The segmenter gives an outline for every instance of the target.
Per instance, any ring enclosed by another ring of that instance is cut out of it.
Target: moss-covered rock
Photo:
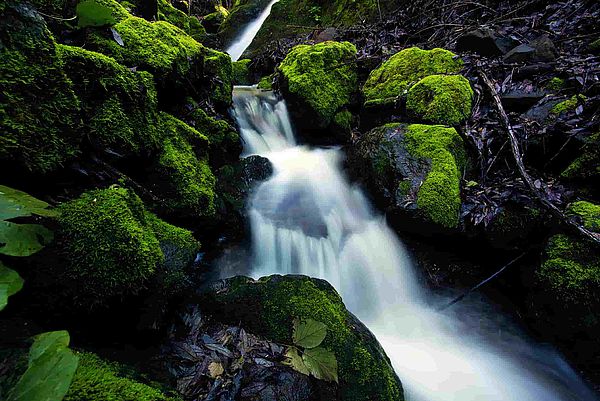
[[[154,232],[148,228],[142,202],[133,192],[121,188],[88,191],[79,198],[61,205],[59,209],[57,240],[61,253],[64,257],[65,265],[57,267],[66,281],[73,282],[76,292],[74,302],[82,304],[100,304],[112,297],[135,293],[144,287],[146,280],[154,274],[157,265],[165,260]]]
[[[562,89],[566,86],[565,80],[559,77],[554,77],[548,81],[545,87],[550,90],[554,91],[558,91]]]
[[[431,75],[424,78],[409,89],[406,102],[406,107],[409,114],[430,123],[454,126],[461,124],[469,117],[471,113],[473,94],[469,81],[465,78],[459,75]]]
[[[337,360],[340,380],[339,400],[403,400],[403,390],[389,360],[373,335],[352,314],[347,311],[339,295],[326,281],[301,276],[271,276],[256,281],[243,277],[239,277],[227,280],[218,290],[211,291],[200,300],[201,309],[217,319],[227,323],[241,324],[249,331],[283,344],[292,344],[292,323],[294,319],[312,319],[326,324],[328,332],[323,343],[324,347],[334,352]]]
[[[430,50],[423,50],[416,47],[411,47],[398,52],[376,69],[371,72],[363,88],[363,92],[366,106],[371,106],[385,104],[392,104],[399,98],[406,94],[411,85],[430,75],[457,74],[463,67],[463,61],[450,51],[438,48]]]
[[[209,166],[207,159],[208,139],[196,130],[183,122],[166,113],[160,113],[161,124],[160,128],[165,136],[149,180],[150,184],[165,202],[164,206],[166,212],[177,216],[196,217],[209,217],[215,213],[214,198],[215,178]]]
[[[348,42],[334,42],[330,41],[312,45],[300,45],[293,48],[277,68],[280,86],[285,98],[291,105],[290,109],[300,127],[310,130],[323,130],[331,126],[337,113],[347,111],[358,91],[357,82],[356,47]],[[348,135],[348,131],[340,134]]]
[[[250,59],[244,59],[232,63],[233,70],[232,79],[234,85],[252,85],[251,78],[249,68],[251,61]]]
[[[65,64],[65,71],[74,84],[74,89],[80,100],[89,142],[99,149],[109,148],[122,154],[137,154],[148,153],[158,148],[161,133],[157,131],[157,96],[152,75],[146,72],[134,72],[119,64],[113,58],[77,47],[58,45],[58,53]]]
[[[183,94],[195,95],[206,94],[219,105],[228,106],[231,102],[232,85],[231,80],[232,69],[229,55],[204,47],[181,29],[165,21],[150,22],[140,18],[131,16],[113,26],[124,42],[124,46],[120,46],[109,34],[102,31],[92,31],[88,38],[89,45],[95,50],[113,57],[120,64],[151,72],[157,81],[158,88],[164,93],[179,97]]]
[[[104,360],[94,354],[86,352],[78,352],[79,364],[68,392],[65,396],[64,401],[106,401],[110,400],[121,401],[181,401],[179,397],[166,394],[159,388],[139,381],[131,376],[131,370],[122,365]]]
[[[551,117],[556,117],[562,114],[570,112],[575,110],[578,106],[586,101],[586,97],[582,95],[576,95],[555,105],[550,111]]]
[[[268,91],[273,90],[273,80],[274,76],[273,75],[269,75],[269,76],[262,77],[259,81],[258,86],[257,84],[258,89],[264,90]]]
[[[1,6],[2,17],[0,23],[0,115],[2,133],[0,140],[0,161],[6,166],[28,170],[38,173],[47,173],[60,167],[79,153],[79,144],[81,140],[80,129],[79,102],[73,91],[73,85],[63,71],[63,63],[57,54],[55,42],[42,17],[23,2],[5,1]]]
[[[373,194],[379,205],[388,210],[410,212],[426,221],[447,228],[456,228],[459,224],[459,214],[461,205],[460,190],[460,179],[467,162],[463,141],[455,129],[441,126],[413,124],[389,124],[375,129],[361,137],[351,154],[351,163],[364,179],[364,183]]]
[[[158,0],[158,20],[166,21],[175,26],[181,29],[197,41],[202,42],[206,37],[206,31],[196,16],[189,16],[184,12],[174,7],[169,0]]]
[[[562,178],[574,180],[581,180],[596,179],[600,178],[600,133],[596,133],[584,139],[582,148],[580,153],[561,174]]]
[[[207,33],[212,34],[216,34],[220,30],[221,26],[229,14],[229,12],[225,8],[221,6],[217,6],[215,11],[211,13],[206,15],[202,18],[201,22],[205,29]]]

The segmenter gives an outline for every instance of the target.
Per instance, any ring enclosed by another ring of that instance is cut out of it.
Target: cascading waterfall
[[[234,115],[240,127],[245,144],[245,156],[254,154],[269,158],[274,168],[274,175],[256,189],[250,201],[253,260],[252,276],[295,273],[326,279],[339,291],[347,307],[373,331],[390,357],[405,389],[406,398],[411,401],[585,401],[598,399],[560,356],[550,348],[530,342],[507,322],[497,323],[465,302],[441,313],[432,305],[442,305],[448,301],[437,298],[421,285],[405,249],[383,218],[374,213],[361,191],[347,182],[340,169],[341,153],[340,149],[313,149],[296,145],[284,100],[279,102],[273,94],[250,87],[239,87],[234,90]]]
[[[259,155],[267,158],[273,163],[274,175],[257,188],[250,199],[249,213],[252,232],[252,276],[295,273],[326,279],[339,291],[348,309],[354,313],[372,330],[387,352],[403,384],[407,401],[592,401],[599,399],[552,348],[531,342],[508,321],[497,321],[496,316],[478,308],[481,304],[460,303],[442,313],[434,307],[449,302],[432,294],[422,285],[404,247],[383,219],[373,211],[360,189],[351,186],[341,172],[340,163],[342,156],[340,149],[312,149],[296,144],[285,102],[276,98],[273,93],[261,91],[253,87],[235,87],[234,92],[234,114],[244,141],[244,156]],[[228,51],[236,60],[250,44],[276,0],[244,32]]]

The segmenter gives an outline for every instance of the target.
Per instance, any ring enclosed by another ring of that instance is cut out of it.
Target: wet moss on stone
[[[189,16],[184,12],[174,7],[169,0],[158,0],[158,20],[166,21],[175,26],[181,29],[197,41],[202,42],[206,37],[206,31],[196,16]]]
[[[559,77],[553,77],[546,85],[546,89],[557,91],[563,89],[565,86],[565,80]]]
[[[249,59],[244,59],[232,63],[233,72],[232,76],[233,84],[236,85],[248,85],[252,84],[250,76],[249,67],[251,60]]]
[[[426,51],[416,47],[411,47],[398,52],[376,69],[371,72],[363,88],[366,105],[393,103],[397,98],[406,94],[410,86],[429,75],[440,74],[456,74],[463,68],[463,61],[450,51],[438,48]]]
[[[452,126],[456,126],[462,123],[469,117],[471,113],[473,94],[469,81],[465,78],[459,75],[431,75],[424,78],[409,89],[407,96],[406,106],[408,113],[427,122]]]
[[[555,105],[550,111],[550,114],[554,116],[558,116],[561,114],[573,111],[581,104],[582,104],[586,101],[586,97],[582,95],[576,95],[572,97]]]
[[[572,179],[587,179],[600,177],[600,133],[595,133],[585,140],[580,154],[561,174],[561,178]]]
[[[261,78],[258,84],[258,89],[264,90],[268,91],[273,90],[273,80],[274,76],[273,75],[269,75]]]

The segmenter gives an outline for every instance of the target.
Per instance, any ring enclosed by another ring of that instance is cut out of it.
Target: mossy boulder
[[[463,141],[455,129],[437,125],[403,124],[389,124],[375,129],[362,136],[351,151],[350,160],[353,170],[357,172],[380,206],[390,212],[397,213],[407,213],[421,220],[443,228],[457,228],[460,222],[459,217],[461,205],[460,188],[460,180],[467,163]]]
[[[181,401],[180,397],[167,394],[157,386],[148,384],[140,381],[135,377],[132,369],[117,363],[107,361],[92,353],[86,352],[77,352],[79,363],[69,389],[63,400],[68,401],[105,401],[109,400],[128,401]]]
[[[26,3],[7,1],[0,5],[2,16],[0,23],[0,101],[0,121],[2,121],[2,134],[0,138],[0,161],[4,168],[28,170],[37,173],[47,173],[59,168],[79,154],[80,134],[80,106],[71,82],[63,71],[63,63],[56,50],[56,44],[52,35],[47,28],[43,18]]]
[[[565,343],[570,351],[586,357],[580,358],[583,363],[594,363],[600,355],[600,282],[600,250],[597,245],[575,234],[557,234],[550,238],[546,247],[544,260],[536,272],[537,291],[531,298],[531,303],[538,322],[547,333]],[[580,200],[570,205],[567,210],[571,218],[577,219],[588,229],[595,232],[600,232],[600,206]]]
[[[61,284],[67,286],[67,291],[75,304],[92,308],[106,303],[112,299],[139,293],[152,280],[160,283],[162,288],[175,292],[172,277],[179,279],[184,269],[192,263],[199,246],[189,231],[172,226],[146,211],[142,202],[133,191],[116,187],[89,191],[76,199],[60,205],[55,245],[60,258],[56,266],[52,266],[53,274]]]
[[[181,29],[194,39],[199,42],[203,41],[206,37],[207,34],[205,29],[198,19],[197,17],[188,15],[184,12],[174,7],[169,0],[158,0],[158,20],[166,21],[175,26]]]
[[[214,197],[215,178],[208,163],[208,138],[182,121],[166,113],[160,113],[160,129],[163,133],[164,139],[147,182],[164,202],[162,205],[164,212],[177,217],[209,217],[215,214]]]
[[[456,126],[464,122],[470,116],[472,107],[473,91],[468,80],[460,75],[430,75],[421,80],[409,89],[406,101],[406,107],[408,114],[429,123],[440,124],[451,126]]]
[[[438,48],[426,51],[416,47],[411,47],[396,53],[376,69],[371,72],[363,87],[363,92],[366,106],[373,106],[394,104],[400,98],[405,96],[410,87],[422,79],[430,75],[455,74],[463,68],[463,61],[450,51]]]
[[[286,344],[292,344],[292,323],[294,319],[312,319],[327,324],[327,335],[322,345],[334,353],[338,362],[339,384],[338,400],[403,400],[403,390],[387,356],[371,332],[353,315],[347,311],[339,295],[326,281],[302,276],[269,276],[256,281],[245,277],[238,277],[229,279],[204,295],[199,302],[202,311],[225,323],[240,324],[247,330],[275,342]]]
[[[358,91],[358,81],[356,59],[356,47],[348,42],[337,42],[329,41],[313,45],[300,45],[293,48],[278,67],[277,71],[280,88],[289,104],[291,113],[301,131],[314,138],[327,142],[327,138],[323,138],[324,133],[333,129],[337,139],[348,140],[350,132],[349,127],[345,126],[341,128],[336,125],[336,121],[347,121],[349,107],[355,102]],[[343,117],[336,120],[338,113],[343,113]]]
[[[580,153],[561,174],[561,177],[566,179],[584,181],[587,183],[596,183],[600,177],[600,133],[595,133],[584,139]]]
[[[232,63],[233,70],[232,79],[234,85],[252,85],[251,79],[252,81],[251,76],[249,68],[251,61],[250,59],[244,59]]]
[[[119,45],[110,34],[104,31],[94,30],[88,35],[88,44],[92,49],[113,57],[118,63],[152,73],[156,80],[160,94],[167,98],[178,98],[186,94],[197,96],[203,94],[222,107],[228,107],[231,102],[232,83],[231,78],[232,70],[230,56],[203,46],[181,29],[165,21],[150,22],[140,18],[131,16],[113,26],[122,38],[124,46]]]
[[[221,26],[229,14],[229,13],[225,8],[221,6],[217,6],[215,11],[211,13],[204,16],[201,20],[201,22],[205,29],[208,34],[216,34],[220,30]]]
[[[149,73],[132,71],[117,63],[114,59],[99,53],[93,52],[77,47],[58,45],[58,53],[64,64],[65,71],[73,83],[75,92],[80,99],[88,140],[96,148],[102,150],[107,148],[124,155],[135,154],[148,154],[159,147],[161,133],[157,131],[158,114],[157,109],[157,95],[153,78]]]

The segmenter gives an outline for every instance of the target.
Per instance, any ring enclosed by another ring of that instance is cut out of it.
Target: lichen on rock
[[[450,51],[438,48],[426,51],[416,47],[411,47],[396,53],[376,69],[371,72],[363,87],[363,91],[366,106],[394,103],[396,99],[406,94],[410,86],[429,75],[452,74],[458,73],[463,67],[463,61]]]
[[[456,126],[462,123],[469,117],[471,113],[473,94],[469,81],[465,78],[459,75],[430,75],[421,80],[409,89],[406,100],[406,109],[409,114],[430,123],[452,126]]]

